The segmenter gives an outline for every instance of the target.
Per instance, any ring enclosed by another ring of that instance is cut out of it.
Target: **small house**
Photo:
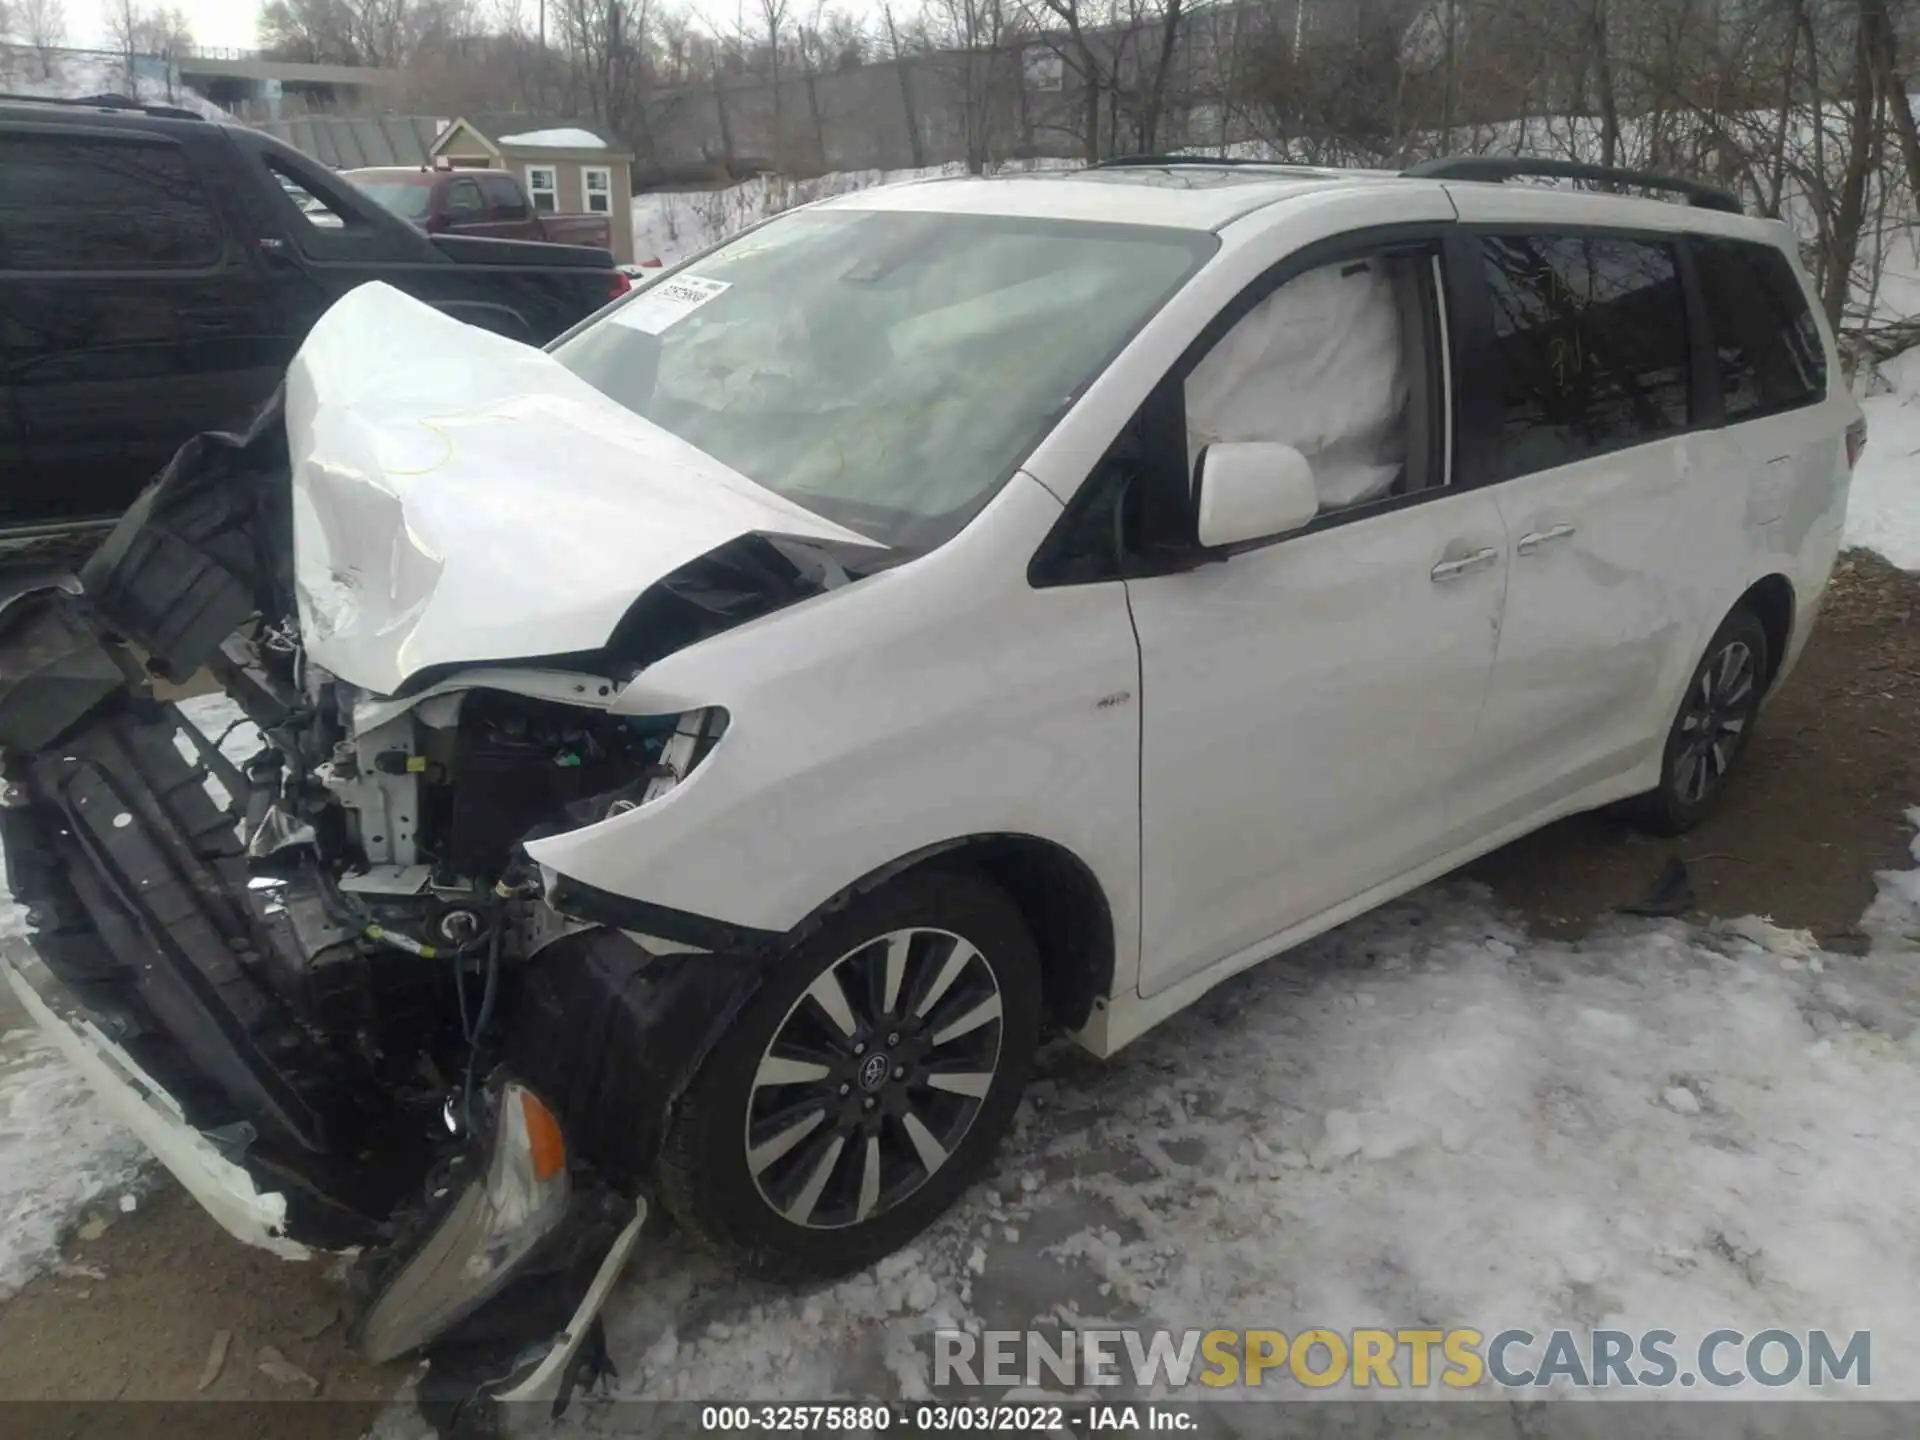
[[[505,169],[519,180],[536,212],[605,215],[611,217],[614,257],[619,264],[634,262],[631,205],[631,154],[608,141],[590,124],[570,120],[544,119],[524,114],[460,117],[451,121],[432,144],[431,157],[457,168]]]

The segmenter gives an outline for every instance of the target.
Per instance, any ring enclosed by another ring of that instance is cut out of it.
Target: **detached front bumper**
[[[0,838],[7,888],[26,914],[30,936],[0,942],[0,979],[112,1109],[216,1220],[240,1241],[290,1259],[355,1249],[355,1340],[371,1359],[425,1350],[436,1370],[518,1387],[514,1399],[566,1384],[599,1307],[635,1244],[646,1209],[636,1154],[589,1138],[629,1138],[620,1111],[672,1092],[644,1084],[607,1097],[571,1046],[602,997],[578,985],[522,984],[521,892],[467,869],[431,893],[366,886],[344,899],[355,856],[349,816],[320,802],[318,771],[341,745],[330,703],[263,658],[288,618],[286,452],[276,401],[243,436],[206,435],[187,445],[76,576],[47,566],[0,575]],[[152,688],[150,676],[181,680],[210,668],[264,735],[260,751],[243,768]],[[453,930],[422,927],[486,910],[491,921],[482,1004],[468,1015],[469,941],[447,949]],[[309,823],[308,845],[255,854],[249,842],[289,796]],[[523,991],[541,995],[529,1025],[516,1002]]]
[[[287,1197],[262,1191],[244,1168],[223,1154],[214,1140],[187,1123],[181,1105],[106,1034],[101,1018],[89,1013],[22,941],[10,941],[0,948],[0,975],[38,1026],[84,1076],[100,1101],[141,1140],[154,1156],[226,1231],[241,1241],[294,1261],[309,1258],[313,1250],[286,1235]]]
[[[561,1402],[579,1375],[585,1346],[610,1291],[632,1256],[648,1212],[646,1201],[626,1202],[604,1190],[575,1183],[557,1121],[523,1085],[504,1078],[494,1088],[489,1143],[451,1160],[419,1213],[391,1249],[368,1257],[369,1295],[353,1328],[356,1347],[371,1360],[384,1361],[433,1345],[478,1352],[491,1378],[508,1377],[493,1397],[505,1401]],[[179,1103],[105,1032],[112,1022],[93,1014],[18,940],[0,947],[0,976],[35,1023],[83,1075],[98,1098],[227,1232],[239,1241],[290,1260],[307,1260],[317,1252],[286,1235],[287,1197],[262,1190],[247,1170],[222,1153],[221,1139],[192,1127]]]

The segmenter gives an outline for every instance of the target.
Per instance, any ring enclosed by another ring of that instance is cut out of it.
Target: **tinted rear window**
[[[1828,377],[1825,350],[1806,292],[1787,257],[1774,247],[1758,243],[1697,236],[1692,242],[1708,319],[1712,328],[1727,419],[1734,419],[1816,403],[1825,397]]]
[[[1669,244],[1602,236],[1540,234],[1488,237],[1481,243],[1493,310],[1496,393],[1502,408],[1504,474],[1522,475],[1673,434],[1689,424],[1689,357],[1684,299],[1673,248]]]
[[[221,230],[182,151],[173,143],[52,134],[0,134],[0,267],[22,270],[143,270],[205,267],[219,261],[223,251]]]

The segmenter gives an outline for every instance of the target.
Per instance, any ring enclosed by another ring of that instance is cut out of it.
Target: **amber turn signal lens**
[[[520,1095],[534,1175],[537,1181],[545,1182],[561,1172],[565,1166],[565,1149],[560,1127],[552,1113],[528,1091],[522,1090]]]

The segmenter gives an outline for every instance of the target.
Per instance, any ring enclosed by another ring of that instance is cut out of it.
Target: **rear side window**
[[[217,263],[223,254],[222,232],[184,155],[174,143],[74,135],[13,133],[0,136],[0,268],[40,271],[197,269]]]
[[[261,145],[256,152],[271,184],[263,188],[267,195],[277,191],[284,204],[275,205],[280,225],[304,254],[319,260],[366,261],[415,259],[430,242],[411,226],[400,221],[349,180],[325,170],[301,156]]]
[[[1502,416],[1503,473],[1509,479],[1679,432],[1689,424],[1689,357],[1684,300],[1673,248],[1668,244],[1605,236],[1535,234],[1485,237],[1481,248],[1493,309],[1493,384]]]
[[[503,220],[519,220],[527,218],[529,208],[516,183],[510,176],[496,173],[479,175],[478,182],[498,217]]]
[[[1828,363],[1816,321],[1802,284],[1785,254],[1766,244],[1696,236],[1692,241],[1707,316],[1713,332],[1726,418],[1734,420],[1815,403],[1826,397]]]
[[[483,216],[486,208],[479,186],[473,180],[462,179],[454,181],[449,187],[447,198],[447,213],[455,219],[470,219]]]

